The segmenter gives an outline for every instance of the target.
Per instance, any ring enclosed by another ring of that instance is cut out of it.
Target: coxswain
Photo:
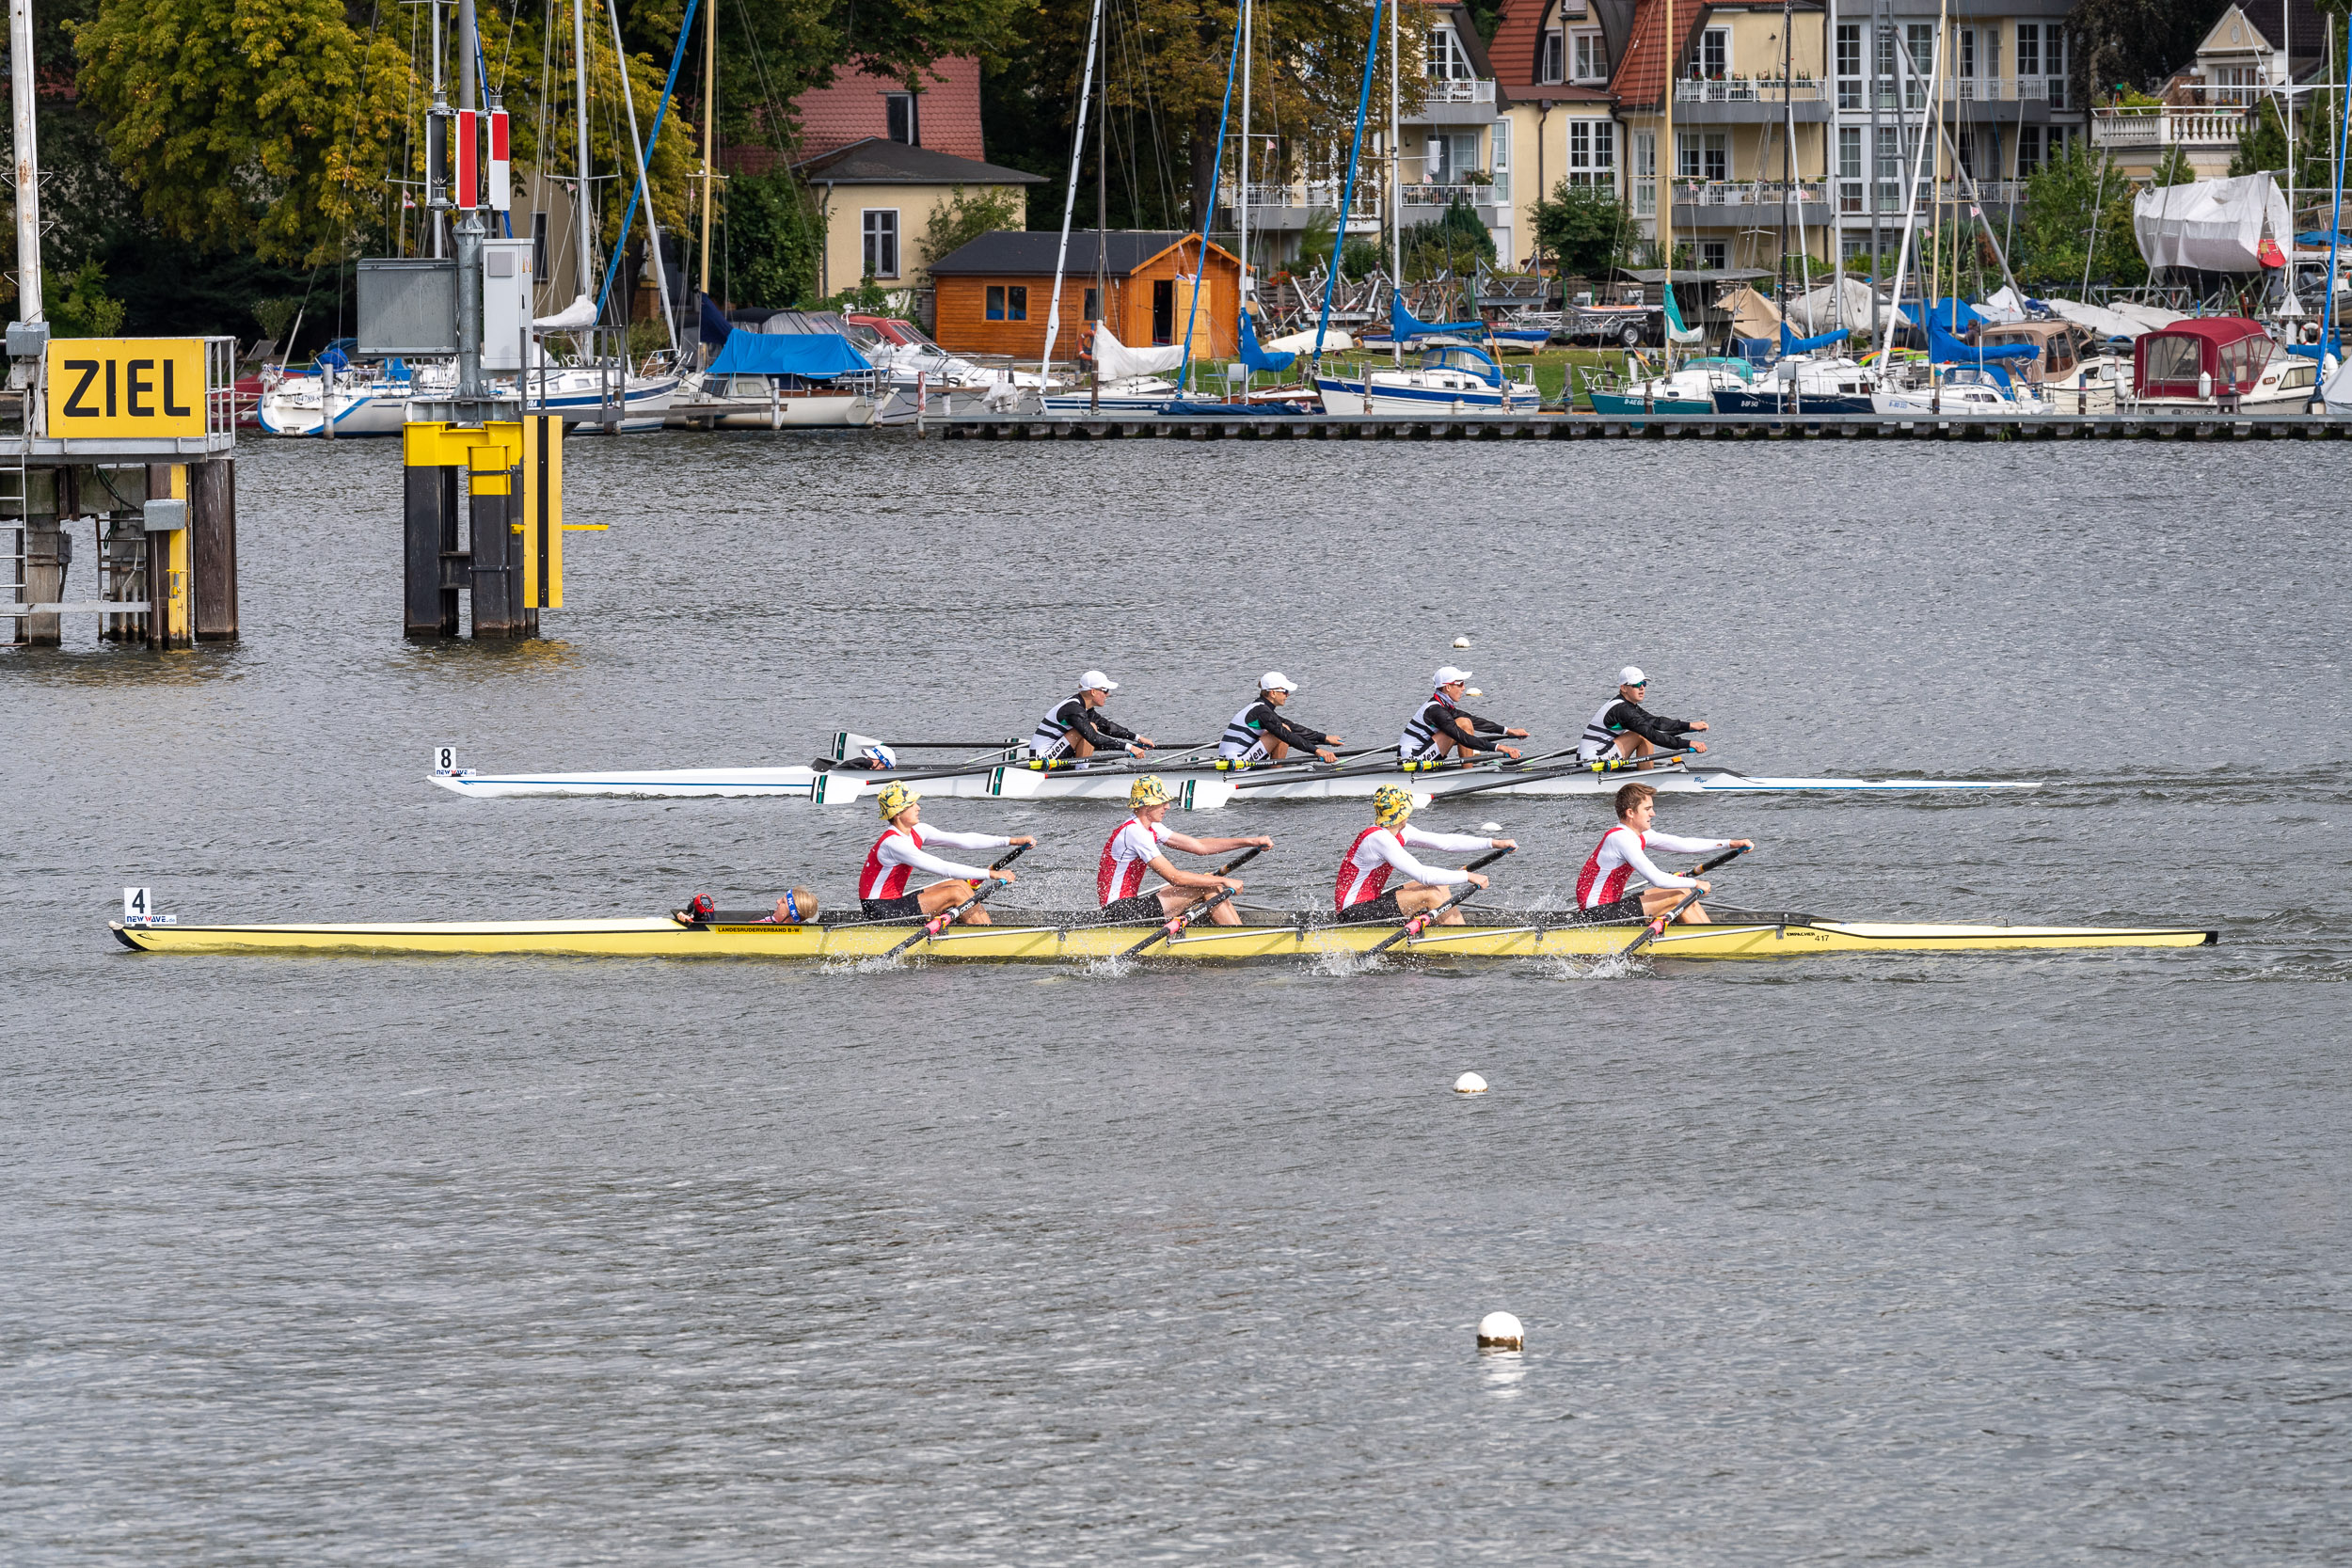
[[[1663,870],[1651,860],[1650,851],[1683,854],[1735,848],[1754,848],[1754,841],[1688,838],[1653,830],[1657,791],[1649,784],[1635,783],[1623,785],[1614,796],[1617,821],[1591,853],[1579,874],[1575,897],[1582,918],[1595,923],[1652,919],[1672,908],[1688,890],[1711,891],[1708,882]],[[1677,923],[1709,923],[1702,904],[1692,901],[1677,915]],[[1627,891],[1636,877],[1648,885],[1638,891]]]
[[[971,851],[1035,844],[1034,836],[1007,837],[923,828],[919,796],[901,784],[892,783],[881,790],[877,805],[885,829],[869,849],[858,888],[865,918],[876,921],[906,920],[940,914],[970,899],[984,880],[1009,883],[1017,879],[1012,870],[975,867],[944,860],[929,851],[932,844]],[[990,925],[985,906],[974,906],[960,917],[961,924]],[[909,893],[909,882],[916,871],[944,879]]]
[[[1685,721],[1652,715],[1642,705],[1648,683],[1645,673],[1636,666],[1622,668],[1616,695],[1603,704],[1587,723],[1579,740],[1579,759],[1589,762],[1611,756],[1647,759],[1661,751],[1689,750],[1705,753],[1706,742],[1685,739],[1686,732],[1706,732],[1709,726],[1701,721]]]
[[[1521,752],[1492,737],[1525,738],[1529,732],[1470,714],[1458,707],[1471,672],[1446,665],[1436,672],[1434,693],[1406,724],[1398,742],[1400,760],[1407,762],[1441,759],[1451,751],[1466,762],[1475,754],[1499,752],[1517,760]]]
[[[1098,894],[1104,920],[1114,922],[1173,920],[1193,904],[1230,888],[1237,895],[1245,884],[1238,879],[1182,870],[1167,858],[1166,848],[1199,856],[1247,848],[1272,848],[1270,837],[1195,837],[1171,831],[1164,822],[1171,798],[1162,780],[1148,774],[1130,785],[1131,816],[1115,831],[1103,848],[1098,869]],[[1229,898],[1209,912],[1213,923],[1235,927],[1243,922]],[[1168,885],[1143,891],[1145,873],[1157,874]]]
[[[1099,712],[1119,686],[1099,670],[1089,670],[1082,675],[1077,694],[1056,704],[1040,721],[1028,745],[1033,756],[1050,761],[1071,756],[1087,760],[1099,751],[1122,749],[1139,759],[1156,743],[1150,737],[1141,736]]]
[[[1396,785],[1384,785],[1373,794],[1374,825],[1359,832],[1343,858],[1334,890],[1338,919],[1344,924],[1393,924],[1434,910],[1451,895],[1446,890],[1466,883],[1484,889],[1490,879],[1484,874],[1424,864],[1409,851],[1417,848],[1455,855],[1484,848],[1513,849],[1515,840],[1431,832],[1408,825],[1415,803],[1413,793]],[[1438,924],[1460,925],[1464,919],[1458,907],[1439,917]],[[1386,886],[1392,873],[1401,873],[1409,879],[1393,889]]]
[[[1232,762],[1283,761],[1294,748],[1313,753],[1326,763],[1337,763],[1334,748],[1343,737],[1312,731],[1284,717],[1279,711],[1298,686],[1278,670],[1262,675],[1256,700],[1232,717],[1219,742],[1219,758]]]

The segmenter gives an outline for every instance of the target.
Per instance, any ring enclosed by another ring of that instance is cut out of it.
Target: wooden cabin
[[[1237,352],[1240,263],[1234,255],[1191,232],[1117,230],[1101,237],[1109,293],[1106,309],[1097,299],[1097,235],[1090,230],[1071,233],[1063,276],[1057,358],[1073,358],[1090,339],[1089,324],[1101,316],[1114,337],[1132,348],[1184,342],[1195,277],[1200,278],[1199,312],[1192,328],[1194,359],[1230,356]],[[1057,230],[993,231],[931,262],[937,341],[950,351],[1037,359],[1042,355],[1060,238]]]

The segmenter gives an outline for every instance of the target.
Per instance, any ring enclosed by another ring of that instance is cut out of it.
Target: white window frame
[[[1606,119],[1584,117],[1567,121],[1567,178],[1570,183],[1615,186],[1615,121]]]
[[[1605,38],[1598,28],[1577,29],[1571,36],[1569,65],[1573,80],[1580,85],[1605,84],[1609,74]]]
[[[1656,214],[1658,183],[1657,150],[1657,133],[1647,130],[1635,130],[1632,136],[1632,190],[1634,210],[1638,216],[1654,217]]]
[[[1854,109],[1866,106],[1861,85],[1864,66],[1863,26],[1859,24],[1840,23],[1834,41],[1836,87],[1836,107],[1843,109]],[[1850,57],[1852,69],[1847,70]]]
[[[1489,128],[1486,171],[1491,179],[1490,194],[1493,204],[1508,209],[1511,201],[1511,121],[1506,118],[1498,118]]]
[[[901,228],[899,209],[863,209],[861,226],[863,276],[880,278],[896,278],[899,277]],[[878,254],[886,246],[886,255]]]
[[[1566,35],[1561,27],[1550,27],[1544,30],[1540,40],[1537,81],[1545,85],[1558,85],[1565,82],[1567,68],[1567,49]]]
[[[1424,61],[1424,75],[1431,79],[1470,80],[1473,74],[1468,54],[1451,24],[1441,24],[1430,29]]]
[[[1689,74],[1692,79],[1724,80],[1729,77],[1732,55],[1731,32],[1729,26],[1709,26],[1703,29],[1693,41],[1689,65]]]

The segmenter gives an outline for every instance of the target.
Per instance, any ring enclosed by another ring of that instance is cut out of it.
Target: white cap
[[[1627,686],[1641,686],[1646,684],[1646,676],[1641,669],[1635,666],[1629,665],[1621,669],[1620,673],[1619,684]]]
[[[1080,689],[1099,689],[1106,692],[1118,689],[1118,684],[1099,670],[1089,670],[1081,676],[1079,686]]]
[[[1261,690],[1271,690],[1279,689],[1289,693],[1300,689],[1297,684],[1279,671],[1272,671],[1261,675],[1258,685]]]
[[[1439,687],[1469,680],[1471,671],[1450,666],[1440,667],[1436,673],[1434,684]]]

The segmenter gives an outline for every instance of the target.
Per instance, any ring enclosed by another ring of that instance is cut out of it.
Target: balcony
[[[2027,183],[2021,180],[1975,182],[1973,198],[1967,182],[1955,181],[1932,182],[1923,177],[1919,182],[1919,208],[1924,214],[1934,201],[1964,205],[1973,199],[1986,209],[2002,209],[2023,203]],[[1900,178],[1871,182],[1843,177],[1836,182],[1837,211],[1841,216],[1867,215],[1872,214],[1871,197],[1875,186],[1876,213],[1899,218],[1905,209]]]
[[[1503,207],[1510,202],[1510,193],[1502,185],[1449,185],[1430,180],[1430,183],[1406,183],[1405,188],[1405,204],[1408,207],[1452,207],[1454,201],[1469,207]]]
[[[1491,122],[1496,117],[1496,83],[1491,79],[1423,78],[1423,103],[1421,109],[1402,116],[1403,124],[1484,125]]]
[[[1777,223],[1786,195],[1792,218],[1812,227],[1827,224],[1832,214],[1826,181],[1697,181],[1678,180],[1674,182],[1675,220],[1677,227],[1704,228]]]
[[[2144,150],[2156,154],[2175,148],[2216,151],[2234,149],[2247,114],[2242,108],[2180,108],[2167,106],[2094,109],[2091,126],[2093,146],[2121,151]]]
[[[1963,78],[1947,84],[1944,103],[1947,112],[1958,113],[1963,105],[1977,103],[2043,103],[2061,112],[2067,107],[2067,78],[2038,76],[2009,78],[1985,76]],[[1915,111],[1927,102],[1928,83],[1915,79],[1899,91],[1891,79],[1882,79],[1873,84],[1862,78],[1851,77],[1838,80],[1835,101],[1841,111],[1868,113],[1871,109],[1895,112]]]
[[[1341,203],[1343,183],[1334,181],[1317,181],[1285,184],[1252,183],[1248,188],[1250,228],[1254,231],[1287,231],[1304,230],[1313,213],[1336,213]],[[1352,232],[1379,227],[1382,215],[1381,198],[1374,181],[1359,178],[1353,198],[1347,228]],[[1219,202],[1225,212],[1224,224],[1232,226],[1238,198],[1234,184],[1229,182],[1220,188]]]
[[[1823,102],[1823,84],[1808,79],[1748,78],[1737,77],[1722,80],[1685,78],[1677,81],[1676,103],[1765,103],[1777,106],[1785,101],[1801,103]]]

